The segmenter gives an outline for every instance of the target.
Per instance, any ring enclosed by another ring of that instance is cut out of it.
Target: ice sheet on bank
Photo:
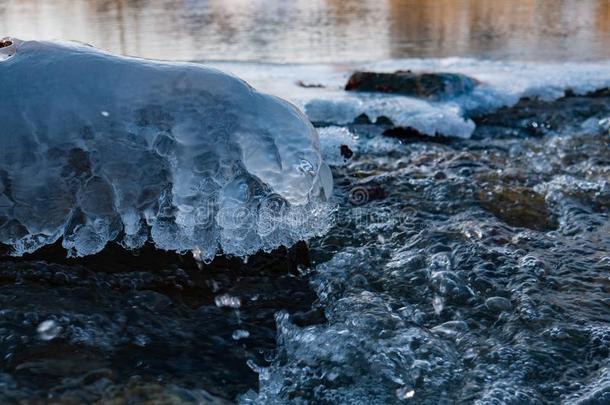
[[[329,224],[325,200],[333,183],[328,168],[321,158],[318,133],[297,108],[276,97],[260,93],[238,78],[198,64],[157,62],[112,55],[81,44],[7,40],[0,49],[0,75],[2,86],[0,111],[0,243],[11,246],[15,254],[30,252],[63,237],[63,245],[75,256],[99,252],[110,241],[115,240],[130,248],[137,248],[150,238],[160,248],[181,251],[191,250],[206,260],[220,251],[241,256],[295,242],[323,232]]]
[[[515,104],[521,97],[537,97],[549,101],[562,97],[568,89],[577,94],[584,94],[602,88],[610,87],[610,62],[572,63],[538,63],[487,61],[458,58],[444,59],[410,59],[394,60],[361,65],[289,65],[217,62],[213,64],[245,78],[259,88],[291,100],[296,104],[315,122],[343,125],[352,121],[364,113],[372,122],[383,116],[391,120],[396,126],[411,127],[429,135],[440,134],[468,138],[476,128],[474,122],[468,118],[472,115]],[[437,102],[394,95],[347,92],[343,89],[351,73],[357,70],[388,72],[403,70],[460,73],[481,81],[472,93]]]

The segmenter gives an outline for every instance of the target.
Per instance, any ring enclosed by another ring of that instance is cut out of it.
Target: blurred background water
[[[358,0],[301,0],[281,1],[259,0],[19,0],[0,0],[0,35],[9,35],[31,39],[76,39],[115,52],[150,58],[180,60],[262,60],[280,62],[328,62],[365,61],[394,58],[463,56],[483,58],[529,60],[583,60],[606,59],[610,57],[610,2],[606,0]]]

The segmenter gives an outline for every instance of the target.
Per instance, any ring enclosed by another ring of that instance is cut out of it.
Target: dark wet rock
[[[583,96],[592,98],[601,97],[610,97],[610,88],[601,88],[585,94],[586,95]],[[581,97],[584,95],[576,93],[573,89],[568,89],[566,90],[565,91],[565,96],[568,97]]]
[[[350,149],[348,145],[341,145],[340,148],[340,154],[346,159],[351,159],[353,155],[353,151]]]
[[[353,205],[357,206],[366,204],[374,200],[382,200],[387,197],[387,193],[383,187],[380,184],[373,182],[354,185],[349,192],[348,197],[349,202]]]
[[[293,314],[290,318],[292,322],[296,325],[300,327],[310,326],[311,325],[322,324],[326,322],[326,318],[322,309],[320,308],[315,308],[306,312],[297,312]]]
[[[356,125],[375,125],[379,127],[394,127],[394,123],[389,118],[385,116],[381,116],[377,117],[373,123],[367,114],[361,114],[355,118],[353,124]]]
[[[443,180],[447,178],[447,176],[444,172],[440,171],[439,171],[434,174],[434,179],[437,180]]]
[[[454,73],[416,73],[409,71],[397,71],[393,73],[384,73],[359,71],[352,74],[346,85],[345,90],[350,91],[391,93],[415,97],[419,97],[431,99],[438,99],[470,93],[477,84],[476,80],[465,75]]]
[[[307,88],[324,88],[325,86],[321,84],[315,83],[307,83],[301,80],[299,80],[295,83],[300,87]]]
[[[186,404],[209,405],[229,405],[234,403],[210,394],[210,393],[200,389],[190,389],[172,385],[165,386],[158,383],[147,383],[132,379],[126,386],[112,386],[106,389],[102,397],[98,402],[99,404],[120,405],[128,403],[162,404],[173,405]]]
[[[556,229],[558,225],[557,221],[553,214],[547,208],[544,196],[531,189],[523,187],[494,186],[496,187],[485,186],[477,192],[478,199],[482,207],[489,211],[502,221],[511,226],[527,228],[540,231],[546,231]]]
[[[98,405],[152,404],[174,405],[185,404],[208,405],[230,405],[234,402],[217,397],[202,389],[181,387],[173,384],[167,384],[156,382],[147,382],[137,377],[130,378],[126,384],[116,384],[110,379],[102,377],[96,380],[87,381],[88,374],[84,378],[80,378],[69,381],[63,389],[52,393],[53,403],[70,404],[92,403]]]
[[[401,139],[404,143],[427,142],[431,143],[448,144],[456,141],[455,138],[448,137],[441,134],[429,135],[422,133],[414,128],[408,127],[396,127],[392,128],[389,128],[384,131],[383,135]]]
[[[488,137],[523,137],[542,136],[557,133],[571,127],[577,130],[582,122],[591,117],[606,117],[610,112],[610,90],[606,89],[583,95],[577,95],[569,91],[562,98],[552,101],[547,101],[534,98],[523,98],[515,105],[498,109],[490,113],[471,113],[472,118],[476,125],[473,139]]]
[[[313,325],[325,321],[323,313],[311,307],[316,297],[299,267],[310,266],[307,245],[301,243],[292,248],[253,256],[245,263],[237,258],[219,257],[210,264],[199,264],[191,256],[159,251],[148,245],[135,254],[112,244],[99,254],[78,259],[68,259],[60,245],[48,246],[24,258],[0,257],[0,375],[7,375],[13,386],[0,395],[0,402],[54,398],[63,403],[221,403],[257,386],[258,377],[246,364],[249,359],[264,366],[267,356],[274,350],[276,332],[275,313],[282,310],[294,315],[300,324]],[[239,307],[218,307],[216,298],[224,295],[238,298]],[[248,338],[235,340],[232,335],[238,330],[248,332]],[[138,375],[138,383],[126,383]]]

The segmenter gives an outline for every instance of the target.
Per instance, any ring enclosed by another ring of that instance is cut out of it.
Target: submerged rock
[[[516,187],[500,186],[494,187],[485,187],[477,192],[478,199],[482,207],[489,211],[498,218],[510,226],[530,228],[534,230],[543,231],[552,230],[557,228],[558,224],[557,220],[547,208],[544,196],[526,187],[514,186]]]
[[[476,80],[465,75],[454,73],[416,73],[409,71],[397,71],[393,73],[384,73],[359,71],[352,74],[344,89],[348,91],[375,92],[400,94],[408,96],[419,97],[431,99],[439,99],[461,95],[470,93],[477,84]]]

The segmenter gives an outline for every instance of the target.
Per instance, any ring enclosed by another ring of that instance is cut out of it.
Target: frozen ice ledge
[[[289,245],[326,231],[331,210],[326,202],[332,187],[332,175],[321,157],[318,134],[306,117],[294,106],[274,96],[260,93],[238,78],[198,64],[160,62],[113,55],[79,43],[31,41],[5,38],[0,43],[0,244],[7,245],[17,256],[60,240],[72,257],[99,253],[109,241],[115,241],[132,250],[150,241],[162,250],[190,251],[203,260],[210,260],[218,253],[241,256]]]

